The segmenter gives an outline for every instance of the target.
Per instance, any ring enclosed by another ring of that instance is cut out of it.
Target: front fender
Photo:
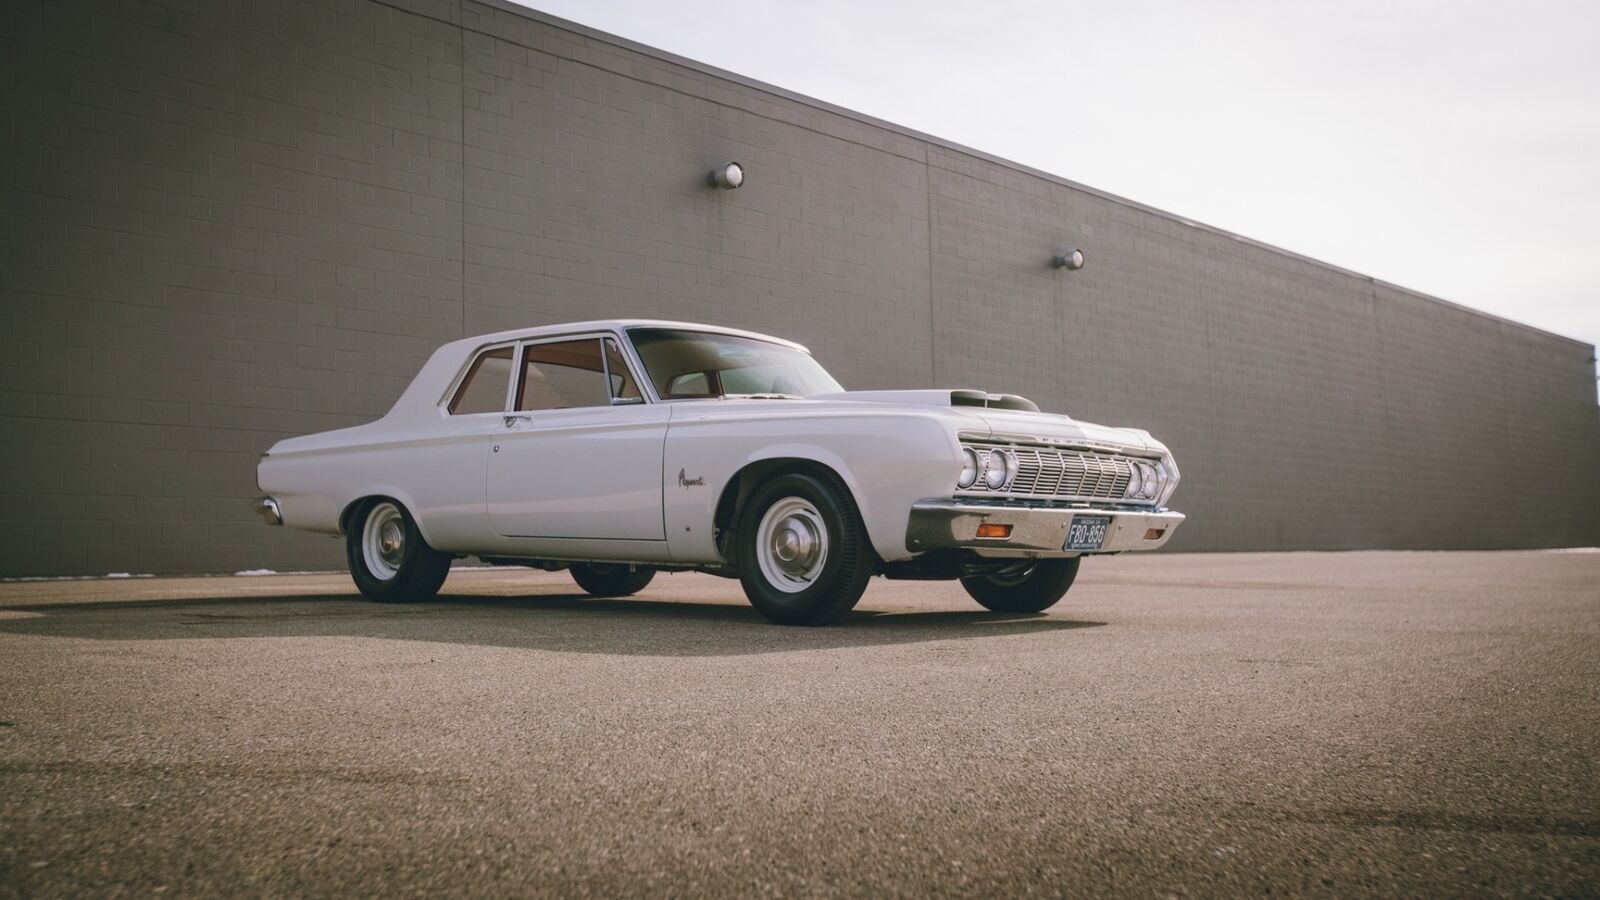
[[[711,417],[683,422],[675,418],[669,429],[664,452],[663,510],[669,551],[674,561],[689,563],[723,563],[717,549],[713,526],[716,504],[731,479],[747,465],[773,459],[800,459],[826,466],[839,476],[854,498],[874,550],[886,561],[906,559],[914,555],[904,546],[911,505],[922,498],[949,494],[960,469],[959,447],[947,425],[933,417],[865,412],[824,416],[787,416]]]

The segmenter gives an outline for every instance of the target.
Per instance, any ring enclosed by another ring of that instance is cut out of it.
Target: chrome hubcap
[[[404,560],[405,544],[405,524],[400,510],[393,503],[383,502],[374,506],[367,516],[363,531],[363,558],[370,573],[379,580],[389,580],[397,574]]]
[[[398,527],[394,521],[384,523],[380,533],[379,540],[380,552],[387,562],[398,562],[399,552],[402,548],[403,538]]]
[[[804,572],[814,560],[818,548],[817,536],[813,533],[809,524],[792,516],[779,526],[773,542],[773,552],[779,563],[786,571],[797,573]]]
[[[756,536],[758,563],[767,582],[777,589],[789,593],[797,593],[809,587],[820,573],[827,557],[828,539],[826,526],[819,511],[806,499],[788,496],[774,503],[761,518]]]

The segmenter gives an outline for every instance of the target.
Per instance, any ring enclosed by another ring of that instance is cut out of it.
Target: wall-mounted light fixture
[[[709,183],[713,186],[728,190],[739,188],[744,181],[744,170],[738,162],[728,162],[711,171],[708,177]]]
[[[1080,270],[1085,264],[1085,256],[1081,250],[1074,249],[1063,254],[1055,256],[1052,261],[1053,268],[1064,268],[1070,271]]]

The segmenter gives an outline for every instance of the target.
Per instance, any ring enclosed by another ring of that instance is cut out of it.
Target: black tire
[[[656,574],[656,569],[645,566],[630,566],[626,564],[573,564],[569,570],[575,582],[587,593],[597,597],[616,597],[632,595],[646,587]]]
[[[365,597],[376,602],[423,602],[435,596],[448,574],[452,556],[434,550],[427,544],[408,511],[397,502],[386,498],[376,498],[363,504],[351,517],[346,536],[347,562],[355,584]],[[391,551],[385,541],[398,537],[400,542]],[[369,538],[377,543],[369,546]]]
[[[813,626],[829,624],[850,610],[860,598],[873,571],[873,557],[860,516],[847,489],[832,478],[801,474],[786,474],[772,478],[756,488],[738,517],[734,541],[739,577],[748,599],[762,615],[776,624]],[[770,511],[776,511],[768,526],[773,529],[769,539],[786,531],[797,538],[783,547],[784,552],[798,554],[792,559],[779,559],[778,550],[769,545],[765,569],[758,546],[760,533]]]
[[[1037,613],[1049,608],[1061,599],[1073,584],[1080,565],[1081,557],[1041,559],[1022,572],[1012,575],[965,576],[960,579],[962,586],[973,599],[989,610],[1006,613]]]

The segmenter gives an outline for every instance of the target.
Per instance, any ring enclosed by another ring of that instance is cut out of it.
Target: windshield
[[[640,328],[628,332],[659,397],[664,400],[712,398],[730,396],[779,396],[799,398],[844,390],[810,355],[785,345],[733,335],[672,329]]]

